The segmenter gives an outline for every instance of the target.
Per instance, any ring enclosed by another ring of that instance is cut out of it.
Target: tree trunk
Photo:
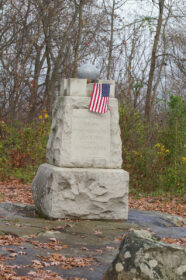
[[[79,14],[78,27],[77,42],[76,40],[74,51],[75,51],[74,56],[74,66],[72,76],[73,77],[75,78],[77,75],[78,61],[79,51],[80,41],[81,43],[82,29],[83,25],[82,16],[84,1],[85,0],[81,0],[79,4],[79,9],[78,7],[79,12],[78,12]]]
[[[107,71],[107,80],[111,79],[110,78],[111,67],[112,59],[113,43],[114,27],[114,22],[115,6],[115,0],[113,0],[113,3],[111,17],[111,31],[110,35],[109,50],[108,66]]]
[[[149,74],[148,82],[146,99],[145,110],[145,116],[148,121],[150,120],[151,108],[151,102],[152,90],[152,86],[154,75],[156,59],[156,54],[159,40],[160,36],[162,23],[163,17],[163,13],[165,0],[159,0],[159,13],[158,22],[156,30],[156,34],[154,38],[153,48],[152,49],[151,62]]]
[[[67,43],[69,34],[74,24],[77,17],[77,10],[76,8],[72,19],[68,26],[66,31],[63,37],[63,41],[60,47],[57,58],[55,59],[54,68],[51,74],[51,76],[48,90],[47,95],[46,105],[48,113],[51,114],[52,110],[52,105],[54,97],[54,94],[56,86],[57,77],[59,73],[59,69],[60,69],[63,58],[64,47],[66,44]]]

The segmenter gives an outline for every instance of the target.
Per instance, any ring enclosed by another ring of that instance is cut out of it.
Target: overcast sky
[[[157,7],[152,4],[151,0],[130,0],[122,7],[121,11],[125,16],[125,21],[129,21],[130,22],[132,18],[136,17],[136,15],[140,17],[143,16],[150,16],[154,17],[157,16],[158,11]],[[128,16],[128,20],[127,18],[126,16]]]

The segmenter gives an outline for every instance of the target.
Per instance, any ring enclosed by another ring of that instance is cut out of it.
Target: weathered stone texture
[[[61,168],[46,164],[42,164],[39,168],[32,185],[33,195],[35,204],[37,211],[50,218],[70,218],[93,219],[127,219],[128,213],[128,173],[122,170],[113,169],[71,168]]]
[[[186,248],[178,246],[172,244],[168,244],[161,242],[149,232],[144,230],[136,231],[129,233],[124,239],[120,247],[119,253],[116,257],[112,264],[105,274],[104,280],[182,280],[186,279]]]
[[[39,212],[49,218],[68,218],[77,217],[83,219],[112,219],[119,220],[128,218],[128,173],[121,169],[122,161],[122,148],[119,123],[118,104],[115,94],[115,81],[100,81],[98,82],[110,84],[110,95],[109,108],[106,114],[101,114],[93,113],[88,110],[93,87],[93,83],[88,84],[86,79],[74,79],[65,79],[61,81],[61,87],[60,94],[57,98],[54,106],[51,129],[46,151],[47,164],[41,165],[32,183],[33,196],[36,207]]]
[[[68,96],[91,97],[94,83],[91,83],[87,84],[87,80],[85,79],[81,79],[71,78],[69,79],[63,79],[61,80],[60,89],[60,96]],[[115,81],[113,80],[99,80],[98,82],[102,84],[103,83],[111,84],[110,85],[110,98],[114,98],[115,96]]]
[[[84,64],[79,67],[78,66],[77,74],[78,78],[83,79],[81,78],[86,79],[97,81],[96,80],[98,79],[99,75],[99,70],[92,64],[86,64],[88,63]]]
[[[121,144],[119,123],[118,106],[117,100],[114,98],[110,98],[109,111],[105,114],[96,114],[88,111],[88,109],[90,98],[86,97],[79,97],[69,96],[61,97],[61,96],[57,98],[54,109],[51,130],[47,147],[47,162],[50,164],[61,167],[104,168],[121,168],[122,161],[121,152]]]

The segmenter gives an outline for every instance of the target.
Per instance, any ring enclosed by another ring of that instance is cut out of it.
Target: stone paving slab
[[[170,237],[175,238],[185,238],[186,236],[186,228],[184,227],[180,227],[179,225],[179,221],[183,221],[186,222],[182,217],[175,216],[171,216],[171,215],[159,212],[149,211],[130,210],[129,213],[129,217],[128,222],[131,222],[147,228],[151,228],[152,232],[153,232],[158,236],[161,238],[166,238]]]
[[[102,280],[105,272],[117,254],[122,237],[126,233],[132,228],[137,229],[150,228],[161,237],[167,237],[168,234],[173,237],[178,236],[186,237],[185,228],[178,227],[178,222],[181,218],[160,213],[144,211],[129,210],[129,221],[104,221],[82,220],[47,220],[36,215],[34,206],[10,203],[0,203],[0,235],[12,234],[14,236],[25,237],[26,241],[28,236],[35,235],[36,237],[31,238],[22,244],[24,255],[19,255],[5,262],[11,265],[32,265],[32,260],[39,260],[39,256],[46,256],[57,252],[54,250],[35,247],[32,241],[37,241],[42,243],[51,242],[49,238],[55,238],[60,244],[65,245],[58,253],[67,257],[79,257],[84,258],[91,257],[93,261],[90,266],[84,267],[75,267],[71,269],[63,269],[59,266],[50,266],[43,269],[48,270],[55,271],[61,276],[67,279],[72,279],[76,277],[83,278],[90,280]],[[18,275],[26,275],[31,269],[31,267],[22,267],[16,271]],[[0,254],[5,257],[8,257],[10,252],[5,250],[0,247]],[[20,251],[20,246],[15,246],[5,246],[15,249],[15,253]]]

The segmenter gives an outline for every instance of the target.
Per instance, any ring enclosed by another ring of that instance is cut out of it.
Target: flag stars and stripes
[[[110,88],[110,84],[105,84],[95,83],[93,87],[93,90],[90,103],[89,108],[90,111],[98,113],[102,113],[103,114],[107,112],[109,103]]]

